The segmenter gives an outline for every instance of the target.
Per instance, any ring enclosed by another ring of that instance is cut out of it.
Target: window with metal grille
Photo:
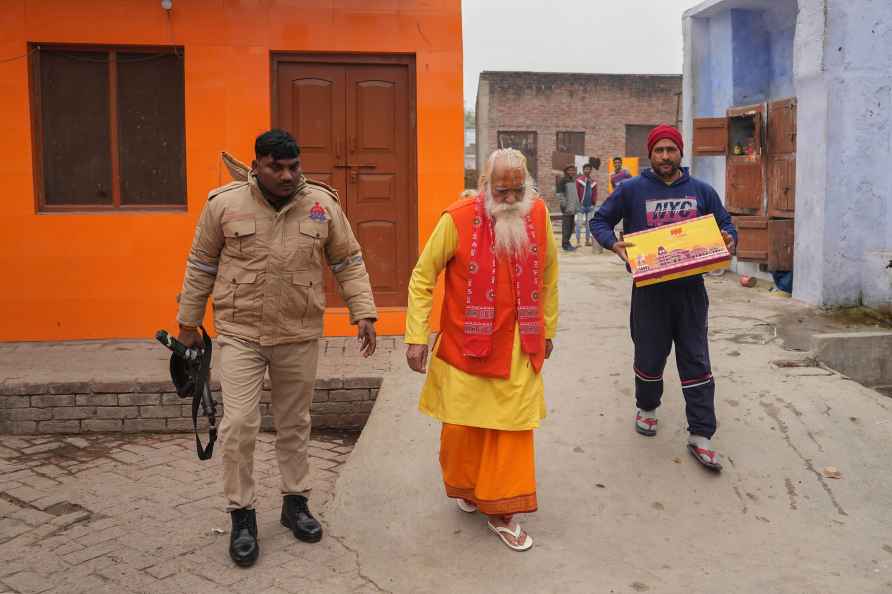
[[[183,52],[181,48],[70,47],[40,45],[31,48],[32,109],[37,204],[40,211],[184,208],[186,203]]]
[[[560,131],[556,133],[556,150],[559,152],[569,153],[575,155],[585,155],[585,132]]]
[[[537,179],[537,133],[534,131],[498,131],[497,136],[498,148],[513,148],[522,152],[527,159],[527,165],[533,180]]]

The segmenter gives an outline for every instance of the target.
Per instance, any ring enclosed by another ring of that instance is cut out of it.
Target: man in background
[[[592,246],[591,233],[589,227],[589,221],[594,211],[594,207],[597,201],[597,181],[595,180],[593,167],[590,162],[583,165],[583,173],[576,178],[576,187],[577,193],[580,203],[580,208],[576,215],[575,223],[576,247],[581,247],[581,228],[585,228],[585,246]]]
[[[611,191],[615,191],[621,183],[633,177],[627,169],[623,168],[623,162],[622,158],[617,156],[613,160],[614,172],[610,177],[611,187]]]
[[[556,192],[560,200],[560,207],[562,215],[562,249],[566,252],[572,252],[576,249],[571,244],[571,238],[573,234],[576,214],[579,210],[580,206],[579,196],[576,186],[577,169],[575,165],[568,165],[564,170],[564,176],[557,184]]]

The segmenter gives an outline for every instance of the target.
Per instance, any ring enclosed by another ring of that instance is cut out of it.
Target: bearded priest
[[[486,514],[489,528],[512,550],[527,551],[534,542],[513,516],[537,510],[533,430],[546,415],[542,374],[543,363],[551,354],[558,321],[557,252],[546,204],[538,195],[521,151],[500,148],[488,156],[477,194],[454,203],[442,215],[414,269],[409,285],[406,336],[408,365],[412,370],[427,374],[419,405],[421,411],[442,422],[440,460],[446,495],[455,499],[461,512]],[[445,290],[440,331],[428,366],[429,322],[437,276],[445,269]]]

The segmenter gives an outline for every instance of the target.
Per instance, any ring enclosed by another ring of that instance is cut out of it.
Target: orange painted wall
[[[157,0],[3,0],[0,23],[0,177],[3,181],[0,245],[4,289],[0,292],[0,341],[150,337],[157,328],[175,326],[176,301],[194,225],[209,190],[230,180],[219,164],[222,149],[250,160],[255,136],[270,126],[270,51],[409,53],[416,55],[419,240],[422,246],[443,208],[456,199],[463,186],[463,116],[460,0],[174,0],[170,19]],[[188,209],[186,213],[37,214],[34,200],[27,50],[27,42],[174,45],[184,46]],[[401,308],[382,310],[379,334],[402,334],[404,318]],[[331,311],[326,318],[326,334],[352,334],[344,311]]]

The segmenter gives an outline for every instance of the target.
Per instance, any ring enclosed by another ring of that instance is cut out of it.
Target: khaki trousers
[[[218,339],[220,354],[219,362],[224,411],[220,429],[223,448],[224,492],[227,499],[227,511],[242,508],[253,508],[256,500],[253,474],[255,442],[262,421],[259,408],[264,377],[268,368],[271,383],[271,407],[276,433],[276,455],[282,481],[282,494],[294,494],[309,491],[310,485],[307,446],[311,427],[310,406],[312,401],[318,360],[318,339],[273,346],[262,346],[253,342],[222,335]]]

